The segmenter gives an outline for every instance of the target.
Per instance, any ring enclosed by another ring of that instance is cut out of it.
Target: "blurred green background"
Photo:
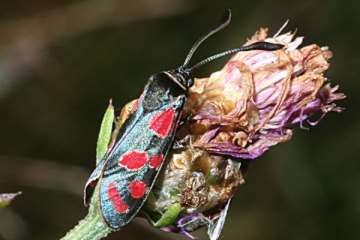
[[[305,35],[305,44],[314,43],[330,46],[334,53],[331,67],[327,75],[332,82],[339,84],[348,97],[339,104],[347,109],[341,114],[331,113],[316,127],[309,130],[296,130],[292,141],[274,147],[262,157],[253,162],[247,176],[247,184],[240,188],[232,206],[224,231],[222,239],[261,240],[360,239],[360,124],[359,115],[360,95],[359,2],[354,0],[312,1],[259,0],[227,1],[143,0],[133,1],[111,0],[31,0],[26,2],[18,0],[2,0],[0,6],[0,192],[13,192],[21,190],[23,194],[7,209],[0,210],[0,238],[11,240],[34,239],[58,239],[87,213],[82,203],[82,187],[95,162],[95,144],[102,115],[110,97],[119,110],[122,105],[138,96],[151,73],[175,67],[181,63],[193,41],[213,25],[226,8],[233,9],[233,21],[229,28],[207,41],[196,55],[197,60],[224,49],[239,46],[261,26],[269,26],[271,35],[289,18],[290,23],[286,30],[298,30],[298,35]],[[143,222],[139,221],[112,235],[107,239],[185,239],[171,234],[161,233],[150,228]],[[201,69],[197,76],[205,76],[225,63],[220,61]]]

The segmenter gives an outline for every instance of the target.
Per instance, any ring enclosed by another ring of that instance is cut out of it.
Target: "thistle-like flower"
[[[328,60],[332,57],[331,50],[314,44],[299,48],[304,37],[295,37],[295,33],[277,34],[273,37],[267,37],[267,29],[260,29],[246,44],[261,41],[284,44],[284,48],[273,52],[260,50],[238,53],[231,58],[222,69],[205,78],[195,79],[195,85],[190,89],[185,114],[188,120],[177,132],[177,139],[173,149],[170,153],[161,176],[157,181],[151,196],[147,203],[149,215],[155,216],[160,213],[159,218],[171,205],[180,204],[181,211],[175,222],[162,229],[169,231],[178,231],[185,234],[203,225],[212,225],[232,197],[235,191],[244,181],[243,175],[247,167],[248,159],[258,158],[272,146],[290,140],[293,134],[292,127],[298,123],[303,129],[305,124],[315,125],[330,111],[341,112],[341,108],[336,106],[335,101],[342,99],[346,96],[337,92],[338,86],[332,87],[324,75],[329,66]],[[308,119],[315,113],[321,113],[317,120]]]
[[[197,79],[194,86],[191,90],[187,108],[193,120],[188,126],[189,132],[194,138],[194,145],[209,152],[245,159],[252,159],[258,157],[275,144],[289,140],[292,135],[291,125],[298,123],[302,126],[306,122],[313,126],[319,121],[311,122],[308,117],[317,112],[322,112],[324,116],[329,111],[342,111],[332,102],[344,98],[343,93],[335,93],[339,86],[331,87],[324,75],[329,66],[328,60],[333,54],[325,47],[320,47],[314,44],[298,49],[303,37],[294,38],[294,33],[288,33],[270,38],[266,38],[266,30],[261,28],[246,44],[263,40],[283,44],[286,48],[274,52],[264,51],[241,52],[235,55],[225,66],[221,71],[213,73],[209,78]]]

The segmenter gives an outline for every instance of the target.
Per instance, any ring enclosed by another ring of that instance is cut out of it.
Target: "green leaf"
[[[175,203],[169,207],[161,217],[154,225],[154,226],[159,228],[167,226],[173,224],[177,219],[181,211],[181,206],[179,203]]]
[[[112,104],[112,103],[111,99],[103,117],[100,130],[99,133],[97,142],[96,155],[96,162],[98,163],[103,157],[106,153],[111,139],[112,129],[115,115],[114,112],[114,108]]]
[[[0,194],[0,208],[3,208],[8,206],[14,199],[16,197],[22,193],[20,192],[16,192],[18,193],[12,193]]]

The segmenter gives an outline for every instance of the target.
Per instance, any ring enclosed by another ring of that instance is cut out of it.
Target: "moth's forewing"
[[[125,122],[121,130],[118,140],[104,161],[102,168],[100,179],[100,205],[104,219],[109,226],[113,229],[118,229],[130,222],[136,215],[144,203],[154,183],[163,164],[167,154],[172,144],[174,136],[186,98],[184,90],[174,83],[164,74],[160,74],[151,79],[140,98],[136,110]],[[98,174],[97,169],[94,174]]]

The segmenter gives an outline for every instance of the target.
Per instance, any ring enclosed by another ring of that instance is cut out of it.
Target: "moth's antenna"
[[[215,60],[241,51],[260,50],[265,50],[272,51],[280,49],[284,47],[284,45],[271,43],[267,42],[256,42],[250,45],[232,49],[213,55],[199,62],[188,69],[190,72],[195,69],[203,65]]]
[[[213,28],[206,34],[200,38],[194,43],[187,56],[182,66],[184,69],[188,65],[193,55],[200,45],[208,38],[212,35],[221,30],[227,26],[228,26],[231,20],[231,10],[229,9],[227,9],[224,14],[221,18],[218,24]]]

